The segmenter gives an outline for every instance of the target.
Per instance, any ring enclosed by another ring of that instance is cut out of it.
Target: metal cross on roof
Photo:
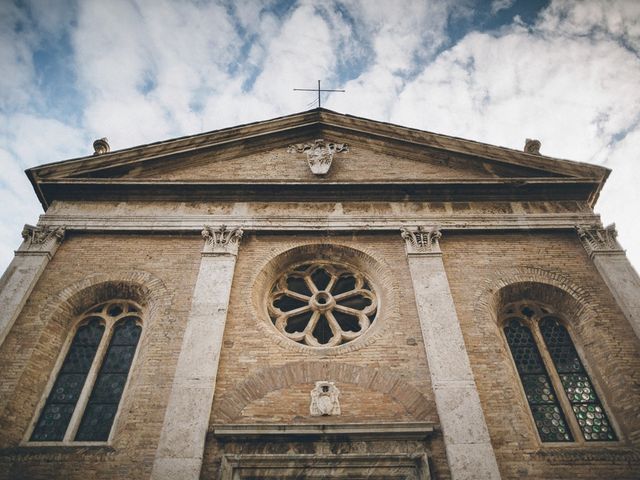
[[[295,88],[292,90],[297,91],[317,91],[318,95],[318,108],[322,107],[321,106],[321,92],[345,92],[345,90],[329,89],[321,89],[321,82],[322,81],[318,80],[318,85],[317,89],[301,89]]]

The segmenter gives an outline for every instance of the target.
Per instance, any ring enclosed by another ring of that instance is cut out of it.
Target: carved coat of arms
[[[338,397],[340,393],[334,382],[324,381],[315,381],[315,387],[311,392],[311,397],[310,412],[312,416],[319,416],[340,415],[341,411]]]
[[[313,174],[320,175],[326,174],[329,170],[332,163],[334,153],[348,151],[348,145],[339,143],[327,142],[322,139],[318,139],[311,143],[290,145],[287,151],[290,153],[306,153],[309,166]]]

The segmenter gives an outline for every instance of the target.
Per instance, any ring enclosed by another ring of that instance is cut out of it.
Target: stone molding
[[[614,224],[611,224],[604,228],[584,226],[577,226],[576,229],[579,237],[585,249],[591,258],[597,254],[623,254],[625,253],[617,241],[617,232]]]
[[[312,143],[298,144],[290,145],[287,149],[287,153],[306,153],[308,163],[312,173],[315,175],[323,175],[329,172],[332,162],[334,153],[345,152],[349,151],[347,144],[340,143],[328,142],[323,139],[317,139]]]
[[[239,244],[243,234],[243,230],[237,227],[227,228],[226,225],[222,225],[216,228],[205,226],[201,233],[205,241],[201,255],[237,255]]]
[[[213,425],[210,431],[211,436],[222,438],[228,438],[233,440],[262,438],[267,439],[296,435],[315,436],[323,438],[342,437],[347,436],[361,440],[399,439],[408,440],[423,440],[433,435],[439,427],[435,423],[427,422],[398,422],[368,423],[316,424],[265,424],[261,423],[255,424],[225,424]]]
[[[15,253],[17,255],[45,254],[52,255],[64,238],[65,230],[65,226],[34,226],[26,224],[21,233],[23,242]]]
[[[407,253],[409,255],[441,255],[439,240],[442,236],[439,227],[435,226],[428,228],[423,226],[419,226],[415,228],[403,227],[401,229],[401,235],[405,242]]]
[[[294,231],[316,231],[320,228],[324,230],[341,231],[365,230],[376,231],[396,231],[406,225],[438,225],[441,229],[452,230],[490,230],[575,229],[578,224],[590,228],[598,228],[601,224],[599,216],[593,213],[513,214],[457,214],[448,212],[409,216],[375,215],[348,216],[344,215],[324,215],[320,216],[304,215],[164,215],[162,217],[149,215],[107,215],[93,216],[78,214],[69,215],[55,214],[42,214],[39,223],[53,228],[62,226],[75,231],[175,231],[179,232],[192,231],[201,231],[203,225],[229,224],[242,225],[243,231],[271,231],[275,230]]]

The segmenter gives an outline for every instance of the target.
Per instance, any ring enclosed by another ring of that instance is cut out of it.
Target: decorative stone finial
[[[244,231],[240,228],[228,228],[224,225],[220,226],[222,227],[216,228],[205,226],[201,233],[205,240],[205,244],[202,253],[205,254],[226,254],[237,255],[240,238],[241,239]]]
[[[334,382],[328,381],[315,381],[315,387],[311,392],[310,414],[313,416],[323,416],[340,415],[341,411],[338,397],[340,393]]]
[[[421,226],[414,228],[401,227],[401,235],[406,243],[407,254],[440,254],[441,252],[439,244],[439,240],[442,235],[438,227],[436,226],[428,228]]]
[[[580,226],[576,227],[577,232],[587,253],[591,256],[597,253],[608,254],[616,254],[624,252],[617,241],[617,232],[614,224],[611,224],[604,228],[599,228],[591,226]]]
[[[524,152],[531,154],[540,155],[541,142],[539,140],[533,139],[526,139],[525,145],[524,148]]]
[[[309,166],[313,174],[318,175],[324,175],[328,172],[332,163],[334,153],[343,152],[348,152],[348,144],[326,142],[322,139],[317,139],[312,143],[290,145],[287,150],[288,153],[306,153]]]
[[[107,138],[101,138],[94,141],[93,144],[94,151],[94,155],[99,155],[107,153],[110,151],[110,147]]]

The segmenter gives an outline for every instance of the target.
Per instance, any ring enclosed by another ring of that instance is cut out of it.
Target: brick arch
[[[42,309],[42,318],[45,326],[52,322],[66,325],[77,316],[92,306],[116,298],[132,299],[145,309],[144,315],[146,324],[150,324],[167,311],[172,301],[172,295],[162,280],[150,273],[143,271],[128,271],[114,273],[98,273],[90,275],[81,280],[67,286],[50,298]]]
[[[365,389],[387,394],[417,420],[436,420],[435,402],[427,400],[421,392],[405,381],[396,373],[368,367],[329,361],[304,361],[289,363],[283,366],[265,368],[248,377],[227,394],[217,406],[214,415],[218,421],[229,422],[238,420],[244,408],[254,401],[262,398],[271,392],[300,384],[311,383],[321,380],[330,380],[342,384],[353,384]]]
[[[519,267],[500,271],[480,285],[475,298],[475,317],[477,322],[490,318],[498,329],[498,310],[505,304],[528,295],[553,305],[564,312],[571,323],[571,327],[581,331],[586,325],[597,326],[602,324],[595,308],[596,302],[588,290],[577,285],[566,275],[559,272],[533,267]]]

